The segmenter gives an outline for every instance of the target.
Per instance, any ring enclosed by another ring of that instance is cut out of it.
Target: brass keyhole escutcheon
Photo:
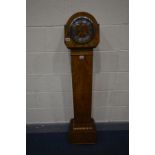
[[[86,58],[82,55],[80,55],[79,58],[80,60],[84,60]]]

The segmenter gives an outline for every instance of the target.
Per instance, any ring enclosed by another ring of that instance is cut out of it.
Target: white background
[[[25,1],[17,0],[11,1],[1,1],[0,17],[1,21],[0,28],[0,36],[1,40],[0,49],[1,54],[0,65],[1,74],[0,79],[1,84],[0,85],[1,90],[0,101],[1,106],[0,111],[0,120],[1,124],[0,131],[0,137],[1,145],[0,154],[5,155],[15,154],[20,155],[26,154],[25,150],[26,144],[25,146],[26,108],[26,79],[25,81],[26,73],[26,51],[25,45],[26,35],[25,30],[26,22],[26,8]],[[155,78],[154,70],[155,62],[154,60],[155,56],[154,43],[155,29],[154,16],[155,12],[153,0],[144,1],[140,0],[130,0],[130,154],[135,155],[155,155],[154,143],[155,135],[154,133],[155,129],[154,121],[155,115],[155,96],[154,98]]]

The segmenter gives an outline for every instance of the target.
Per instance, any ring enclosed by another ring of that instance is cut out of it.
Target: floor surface
[[[99,131],[101,132],[97,132],[97,142],[98,143],[89,145],[87,144],[82,145],[70,144],[68,141],[68,137],[67,133],[45,133],[27,134],[27,155],[128,155],[129,153],[129,132],[127,131]]]

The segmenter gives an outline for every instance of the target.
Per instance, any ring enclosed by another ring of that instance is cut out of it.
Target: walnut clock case
[[[92,93],[92,76],[93,52],[93,48],[94,48],[98,45],[99,41],[99,25],[94,17],[90,14],[86,12],[78,12],[71,16],[64,27],[64,31],[65,35],[64,41],[67,47],[71,50],[70,55],[71,53],[71,60],[72,82],[73,91],[74,113],[74,117],[75,118],[71,119],[70,126],[69,138],[71,143],[80,144],[91,144],[96,143],[96,133],[95,124],[93,119],[91,116]]]

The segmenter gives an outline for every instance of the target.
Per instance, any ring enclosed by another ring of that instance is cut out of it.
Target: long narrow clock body
[[[95,124],[93,119],[91,116],[92,94],[92,86],[93,54],[93,48],[94,48],[98,45],[99,41],[99,25],[94,17],[90,14],[86,12],[78,12],[71,16],[67,22],[65,26],[65,36],[64,40],[66,45],[71,51],[71,60],[72,82],[73,91],[74,113],[74,117],[75,118],[71,119],[69,137],[70,137],[70,141],[71,143],[80,144],[91,144],[96,143],[96,133]]]

